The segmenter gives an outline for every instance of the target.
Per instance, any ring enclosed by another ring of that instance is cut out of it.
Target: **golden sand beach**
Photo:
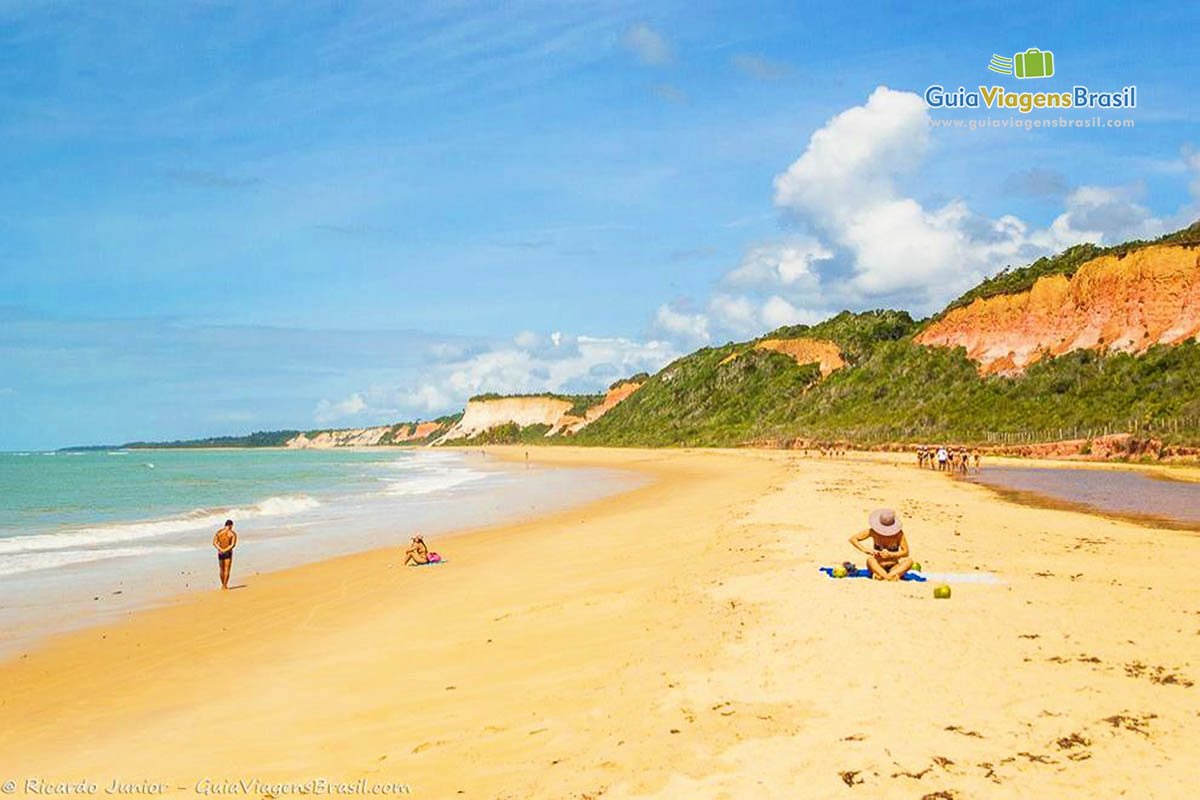
[[[375,551],[243,580],[245,589],[199,593],[115,625],[61,636],[0,665],[0,780],[45,781],[158,782],[179,796],[241,780],[401,782],[418,798],[822,798],[1191,797],[1200,781],[1200,539],[1197,534],[1006,502],[987,489],[916,468],[905,455],[822,460],[784,451],[658,451],[540,448],[529,451],[538,462],[636,469],[653,479],[644,488],[552,516],[430,543],[450,560],[436,568],[403,568],[396,550]],[[931,572],[995,575],[998,583],[955,582],[950,600],[933,600],[931,583],[828,579],[816,567],[856,557],[846,541],[881,504],[898,508],[916,559]]]

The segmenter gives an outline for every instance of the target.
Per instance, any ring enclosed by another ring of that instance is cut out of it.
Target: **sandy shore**
[[[396,551],[377,551],[256,577],[239,591],[207,593],[113,626],[67,635],[0,665],[0,780],[61,781],[163,781],[173,794],[194,794],[197,781],[330,779],[407,782],[413,796],[437,798],[808,797],[1188,797],[1200,781],[1200,567],[1200,537],[1082,514],[1012,505],[984,488],[916,469],[905,456],[820,460],[782,451],[611,451],[543,447],[530,452],[538,460],[644,471],[655,483],[616,498],[527,523],[456,536],[445,566],[405,570]],[[930,584],[826,579],[815,568],[852,557],[845,540],[883,503],[901,510],[915,556],[930,572],[994,572],[1002,584],[958,583],[949,602],[933,600]]]

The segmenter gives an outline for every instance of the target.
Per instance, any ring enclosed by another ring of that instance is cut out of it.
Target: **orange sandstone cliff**
[[[413,424],[404,424],[352,429],[334,429],[311,434],[301,433],[286,442],[285,446],[294,449],[327,449],[341,447],[359,447],[398,444],[425,439],[444,427],[442,423],[430,421]]]
[[[310,436],[304,433],[298,435],[287,442],[285,446],[294,449],[327,449],[337,447],[350,447],[373,446],[378,445],[387,433],[391,430],[390,426],[377,426],[368,428],[346,429],[324,431]]]
[[[603,400],[585,411],[583,416],[569,414],[573,402],[561,398],[536,395],[524,396],[488,397],[469,400],[461,421],[433,444],[440,444],[457,439],[471,439],[492,428],[511,423],[524,427],[541,424],[549,426],[546,437],[561,433],[575,433],[605,414],[639,388],[643,384],[634,382],[625,382],[610,389]]]
[[[770,338],[759,341],[754,345],[755,349],[769,350],[790,356],[800,365],[816,363],[823,378],[846,365],[836,342],[809,338],[798,338],[780,339]],[[739,357],[744,351],[738,351],[725,358],[720,364],[730,363]]]
[[[1040,278],[1029,291],[976,300],[969,305],[951,310],[916,337],[918,343],[931,346],[964,347],[969,358],[978,362],[981,374],[1013,374],[1044,357],[1081,349],[1142,353],[1152,345],[1179,343],[1200,335],[1200,249],[1156,244],[1122,256],[1103,256],[1084,263],[1072,277],[1057,275]]]
[[[583,417],[565,415],[547,435],[563,432],[573,434],[580,430],[601,417],[640,388],[643,382],[637,381],[625,381],[609,389],[603,401],[587,409]]]
[[[837,345],[832,341],[803,338],[794,339],[765,339],[755,345],[756,349],[770,350],[791,356],[799,364],[817,363],[823,378],[833,372],[845,366],[845,362]]]

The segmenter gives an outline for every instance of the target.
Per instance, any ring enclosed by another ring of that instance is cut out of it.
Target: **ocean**
[[[0,649],[44,633],[86,624],[160,602],[183,591],[217,586],[212,534],[230,517],[241,537],[234,564],[233,584],[256,572],[287,567],[342,554],[404,543],[419,530],[437,551],[439,533],[496,524],[585,502],[638,485],[637,477],[611,470],[550,468],[504,462],[478,451],[380,449],[332,450],[135,450],[0,453]]]

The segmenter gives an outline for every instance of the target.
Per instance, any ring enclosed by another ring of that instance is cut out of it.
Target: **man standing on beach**
[[[213,539],[213,544],[217,551],[220,579],[223,590],[229,588],[228,584],[230,576],[233,550],[237,543],[237,534],[233,527],[233,520],[226,520],[225,526],[215,533]]]

